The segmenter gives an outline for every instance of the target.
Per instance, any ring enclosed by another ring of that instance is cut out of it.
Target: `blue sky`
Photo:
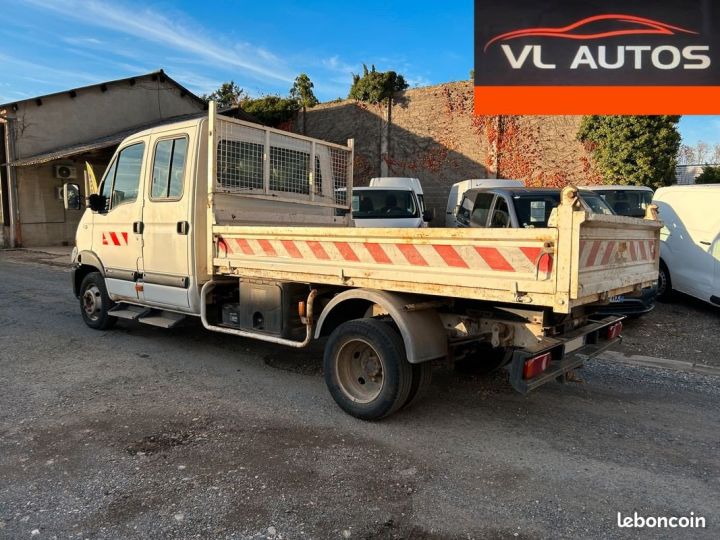
[[[380,70],[393,69],[403,74],[413,87],[468,78],[473,62],[473,1],[443,3],[397,0],[368,0],[356,5],[326,1],[217,1],[203,3],[195,1],[79,0],[16,0],[3,5],[3,24],[0,28],[0,103],[162,69],[197,94],[208,93],[230,78],[251,94],[287,93],[296,74],[306,71],[314,82],[317,95],[322,101],[347,96],[352,74],[361,72],[363,62],[376,65]],[[699,138],[711,144],[720,142],[720,117],[684,117],[680,125],[685,143],[694,144]]]

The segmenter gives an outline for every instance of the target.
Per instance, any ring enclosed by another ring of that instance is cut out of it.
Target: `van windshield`
[[[404,190],[382,189],[374,189],[370,190],[357,190],[352,193],[352,214],[354,219],[410,218],[414,218],[419,216],[417,205],[412,191]]]
[[[651,191],[639,190],[609,189],[607,190],[593,190],[613,209],[616,214],[631,217],[637,217],[641,218],[645,216],[646,209],[652,200],[653,194]]]
[[[513,196],[518,221],[521,227],[530,228],[542,228],[546,227],[552,210],[559,205],[560,199],[560,192],[552,192],[520,194]],[[611,207],[599,196],[593,192],[587,191],[580,191],[580,197],[590,211],[596,214],[613,215],[614,213]]]
[[[515,195],[513,198],[519,225],[526,228],[545,228],[552,211],[559,204],[560,198],[560,192],[555,193],[543,193]]]

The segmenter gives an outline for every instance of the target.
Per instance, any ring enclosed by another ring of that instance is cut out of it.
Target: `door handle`
[[[176,229],[178,234],[183,235],[187,235],[189,232],[189,223],[186,221],[178,221]]]
[[[707,241],[700,241],[700,244],[707,245],[705,246],[710,246],[711,244],[711,242]]]
[[[137,221],[133,223],[133,233],[138,234],[142,234],[144,229],[144,223],[141,221]]]

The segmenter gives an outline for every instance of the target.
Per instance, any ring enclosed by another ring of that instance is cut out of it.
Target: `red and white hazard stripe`
[[[627,241],[607,240],[589,240],[580,242],[580,268],[592,268],[634,262],[654,261],[656,257],[657,247],[655,240],[631,240]]]
[[[357,242],[313,240],[268,239],[233,237],[219,237],[218,242],[219,257],[238,256],[275,258],[318,262],[322,261],[400,266],[470,269],[516,273],[549,273],[552,268],[552,256],[546,253],[538,246],[514,247],[510,246],[429,244]]]
[[[127,246],[128,244],[128,232],[102,232],[102,245]]]

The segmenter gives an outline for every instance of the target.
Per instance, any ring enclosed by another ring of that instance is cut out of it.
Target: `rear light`
[[[622,321],[617,321],[619,322],[614,323],[606,328],[606,338],[609,340],[616,339],[621,335],[623,327]]]
[[[529,359],[525,361],[523,372],[523,379],[531,379],[543,372],[548,368],[551,361],[551,353],[548,352]]]

